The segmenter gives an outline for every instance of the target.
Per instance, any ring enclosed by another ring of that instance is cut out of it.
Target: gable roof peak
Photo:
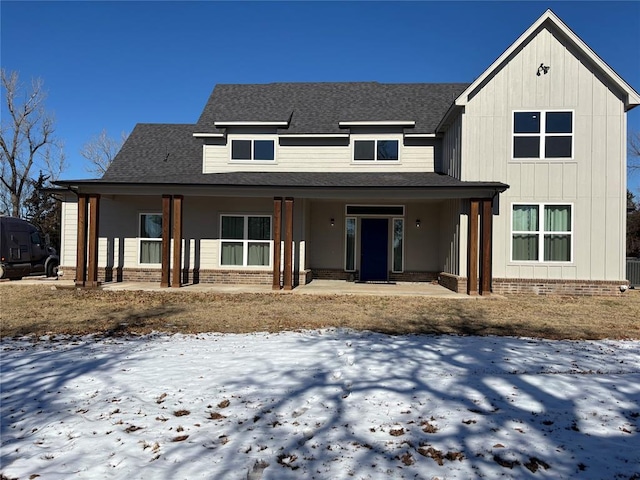
[[[587,57],[593,66],[598,70],[625,94],[625,110],[629,110],[640,104],[640,95],[627,83],[604,61],[574,32],[551,10],[548,9],[514,42],[472,83],[462,93],[455,101],[455,106],[464,106],[470,99],[473,93],[486,83],[487,79],[501,68],[517,50],[521,48],[537,34],[540,28],[553,28],[562,35],[567,42]]]

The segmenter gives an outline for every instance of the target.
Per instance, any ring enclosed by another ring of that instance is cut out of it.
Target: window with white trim
[[[399,144],[398,140],[354,140],[354,161],[397,161],[399,158]]]
[[[231,160],[248,161],[254,160],[259,161],[271,161],[275,160],[275,140],[247,140],[235,139],[231,141]]]
[[[515,111],[513,117],[513,159],[526,158],[542,159],[573,158],[573,112],[569,111]]]
[[[220,266],[254,267],[265,267],[271,265],[271,216],[249,215],[221,215]]]
[[[141,213],[139,217],[139,264],[161,264],[162,235],[162,215],[157,213]]]
[[[513,204],[512,209],[512,261],[563,262],[572,262],[572,206],[565,204]]]

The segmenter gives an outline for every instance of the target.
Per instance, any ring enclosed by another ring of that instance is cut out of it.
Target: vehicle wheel
[[[10,277],[9,280],[11,281],[15,281],[20,280],[23,278],[20,276],[18,277]]]
[[[57,262],[52,261],[47,265],[46,270],[46,277],[52,277],[57,276],[58,266],[59,266]]]

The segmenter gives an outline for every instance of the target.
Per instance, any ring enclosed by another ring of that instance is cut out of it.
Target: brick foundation
[[[521,279],[493,278],[492,291],[498,294],[521,294],[583,296],[616,296],[621,295],[620,286],[629,284],[627,280],[611,281],[579,280],[543,279]]]
[[[402,273],[389,273],[389,280],[396,282],[430,282],[437,281],[438,277],[438,273],[434,272],[404,272]]]
[[[628,285],[628,280],[610,281],[544,279],[522,279],[494,278],[492,284],[492,292],[498,294],[556,295],[579,296],[621,296],[620,285]],[[268,285],[272,284],[272,271],[224,270],[191,270],[183,273],[183,283]],[[466,293],[468,278],[442,272],[405,272],[400,274],[389,274],[390,281],[409,282],[429,282],[437,280],[441,286],[458,293]],[[161,271],[157,269],[133,268],[115,269],[107,267],[98,269],[98,282],[145,282],[160,283]],[[308,284],[314,279],[353,281],[357,278],[357,273],[348,272],[338,269],[314,269],[300,272],[298,285]],[[75,280],[75,267],[61,266],[60,270],[64,273],[62,279]]]
[[[315,267],[312,271],[312,279],[329,280],[335,280],[354,281],[357,277],[357,272],[346,272],[340,269],[315,269]]]
[[[359,272],[346,272],[340,269],[313,269],[312,278],[315,279],[332,280],[355,281],[359,279]],[[390,272],[388,277],[391,282],[431,282],[437,280],[438,274],[434,272],[414,272],[392,273]]]
[[[466,293],[467,289],[467,278],[443,272],[438,275],[438,283],[448,289],[454,292],[459,293]]]
[[[272,271],[230,270],[222,270],[205,269],[197,270],[182,271],[182,283],[209,284],[231,284],[272,285]],[[142,282],[161,283],[161,269],[133,268],[121,268],[103,267],[98,270],[98,279],[99,283],[120,282]],[[313,277],[311,270],[307,270],[299,273],[299,284],[303,285],[310,282]],[[64,280],[75,280],[75,267],[61,267],[60,270],[64,272],[63,276]]]
[[[578,296],[614,296],[621,295],[620,286],[629,284],[626,280],[612,281],[572,280],[548,279],[521,279],[493,278],[492,283],[492,293],[499,294],[555,295]],[[457,293],[466,293],[467,285],[467,278],[442,272],[439,276],[439,284]]]

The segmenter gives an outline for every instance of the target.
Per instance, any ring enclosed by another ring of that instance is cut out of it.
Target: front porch
[[[361,189],[351,185],[311,188],[306,186],[233,188],[154,186],[143,191],[117,185],[100,185],[101,193],[77,192],[77,235],[73,240],[75,256],[64,255],[63,269],[82,287],[96,287],[100,283],[138,281],[159,283],[160,288],[211,283],[218,285],[251,284],[270,285],[273,290],[292,290],[320,280],[347,280],[342,284],[361,291],[371,288],[377,293],[381,283],[437,282],[455,292],[485,295],[491,293],[493,217],[496,197],[506,187],[501,184],[460,182],[445,176],[430,174],[416,186],[384,185]],[[396,178],[374,176],[357,180],[375,179],[382,183]]]

